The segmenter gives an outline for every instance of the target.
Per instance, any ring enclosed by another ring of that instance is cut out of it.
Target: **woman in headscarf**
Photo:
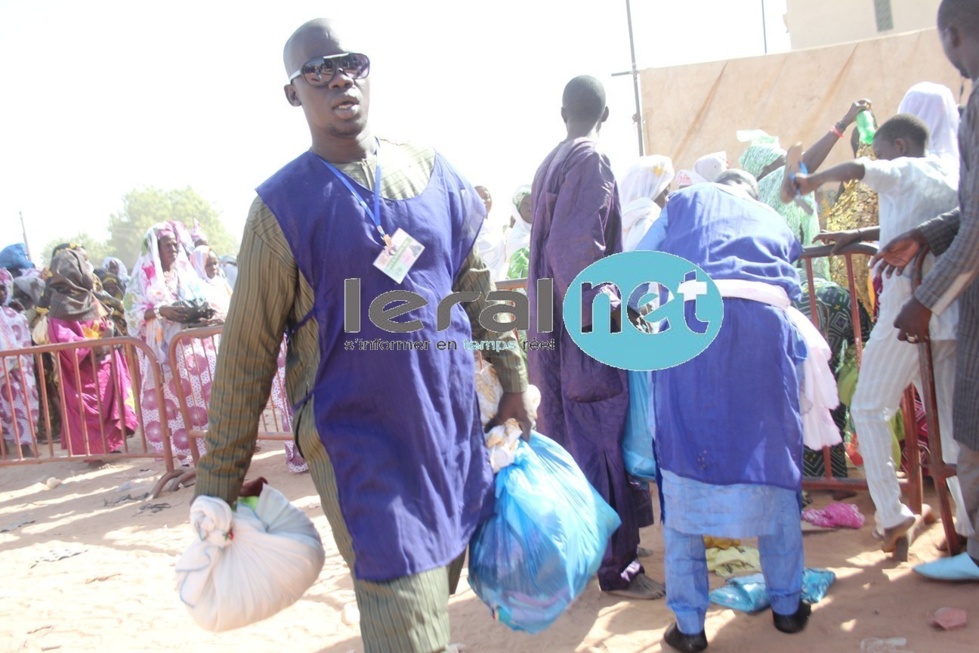
[[[506,243],[506,234],[502,225],[494,224],[491,218],[491,211],[493,204],[493,199],[489,190],[483,186],[476,186],[475,190],[483,202],[486,212],[475,246],[484,263],[489,270],[494,281],[504,278],[507,272]]]
[[[752,142],[739,159],[742,169],[756,177],[759,185],[759,201],[773,208],[784,220],[803,247],[812,245],[816,236],[820,233],[820,228],[816,203],[812,194],[799,197],[787,204],[781,201],[780,197],[785,171],[786,151],[780,146],[778,138],[767,134],[759,130],[748,134]],[[814,262],[814,275],[827,279],[829,275],[827,260],[822,260]],[[739,138],[746,136],[739,133]]]
[[[928,127],[930,135],[926,155],[938,157],[948,171],[959,173],[960,155],[958,143],[958,135],[960,120],[960,114],[952,92],[947,86],[931,82],[921,82],[913,86],[907,91],[898,108],[897,113],[906,113],[918,116]]]
[[[507,236],[506,245],[506,256],[508,263],[507,279],[519,279],[526,278],[529,268],[530,236],[533,217],[531,206],[531,185],[522,185],[517,189],[512,198],[511,215],[511,228]]]
[[[781,191],[786,171],[786,152],[779,144],[778,138],[759,130],[738,133],[739,140],[749,140],[751,144],[739,159],[740,166],[758,179],[759,199],[780,214],[803,247],[811,246],[820,232],[818,213],[813,194],[798,197],[787,204],[781,201]],[[814,288],[821,327],[831,346],[833,357],[830,365],[837,375],[849,345],[853,343],[852,315],[850,310],[849,293],[846,287],[830,281],[830,261],[824,257],[813,262]],[[809,172],[815,172],[850,125],[855,122],[857,114],[870,108],[869,100],[858,100],[852,104],[843,118],[833,126],[826,134],[803,153],[802,160]],[[825,467],[822,452],[806,448],[803,457],[803,472],[805,476],[824,476]],[[848,476],[844,444],[831,447],[831,473],[838,478]],[[794,306],[808,317],[811,311],[808,299],[809,288],[805,273],[801,271],[803,296]],[[833,413],[833,418],[842,437],[846,426],[847,407],[840,405]],[[861,312],[864,336],[869,333],[867,315]]]
[[[194,269],[201,281],[209,302],[216,310],[216,320],[223,321],[227,315],[233,291],[224,275],[216,252],[208,244],[201,244],[194,249],[191,258]],[[277,374],[273,380],[270,399],[279,417],[279,424],[274,425],[275,430],[291,430],[291,421],[292,409],[287,397],[284,382],[284,374]],[[285,446],[288,469],[293,472],[300,473],[308,471],[308,466],[299,453],[294,443],[286,441]],[[278,363],[280,371],[285,369],[286,345],[283,341]],[[270,424],[273,416],[266,414],[262,418]]]
[[[232,294],[232,289],[219,265],[219,260],[215,251],[207,244],[196,246],[192,255],[192,263],[195,271],[203,283],[203,288],[210,305],[214,307],[217,313],[216,318],[221,321],[226,318]]]
[[[14,357],[6,356],[0,358],[0,424],[6,445],[19,444],[22,456],[31,456],[32,433],[38,424],[39,406],[34,370],[34,361],[32,356],[23,355]],[[8,306],[12,293],[13,276],[6,268],[0,268],[0,350],[22,349],[32,345],[30,331],[25,316]],[[8,449],[7,456],[16,458]]]
[[[175,378],[168,359],[171,340],[181,330],[210,323],[209,307],[201,282],[188,259],[179,237],[188,231],[181,225],[168,222],[154,224],[147,232],[123,302],[130,335],[142,339],[153,350],[163,375],[162,381],[165,406],[158,406],[153,379],[148,361],[141,359],[141,405],[143,409],[146,437],[157,452],[163,449],[161,420],[165,417],[169,425],[174,455],[183,463],[190,459],[190,449],[186,426],[180,414],[177,393],[183,392],[196,425],[205,426],[207,406],[210,398],[210,374],[185,374],[185,378]],[[203,339],[182,348],[184,370],[213,370],[215,365],[216,350],[210,339]],[[204,452],[203,440],[197,440],[198,451]]]
[[[19,302],[28,321],[29,326],[32,330],[40,316],[38,309],[45,287],[45,283],[42,279],[38,270],[35,274],[25,274],[13,280],[12,299]]]
[[[105,349],[92,342],[91,346],[57,352],[60,362],[60,376],[65,398],[65,421],[62,428],[62,448],[67,448],[71,455],[91,455],[122,452],[125,437],[135,432],[138,423],[134,409],[134,399],[128,364],[122,352],[113,348]],[[95,284],[85,250],[68,248],[60,251],[51,261],[47,283],[48,303],[48,337],[51,344],[93,341],[116,336],[115,328],[95,294]]]
[[[117,282],[121,291],[119,296],[121,299],[121,293],[125,292],[129,279],[129,273],[127,267],[119,258],[113,257],[105,257],[102,262],[102,268],[106,271],[107,275],[113,275]],[[109,293],[114,296],[114,293]]]
[[[641,157],[627,172],[620,185],[620,198],[622,209],[623,252],[633,251],[651,226],[656,221],[665,205],[674,173],[672,161],[668,157],[659,155]]]

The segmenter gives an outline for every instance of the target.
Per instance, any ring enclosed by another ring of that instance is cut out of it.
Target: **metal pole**
[[[30,259],[31,255],[27,236],[26,227],[24,221],[22,210],[19,214],[20,221],[22,228],[22,232],[25,249],[28,259]]]
[[[762,23],[763,31],[764,53],[768,55],[767,32],[767,24],[765,6],[765,0],[761,0],[761,5]]]
[[[638,71],[637,72],[631,12],[631,0],[626,0],[627,17],[631,60],[631,72],[633,80],[636,113],[635,118],[637,130],[639,156],[644,156],[643,118]]]

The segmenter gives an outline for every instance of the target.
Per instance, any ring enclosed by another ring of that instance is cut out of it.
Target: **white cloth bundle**
[[[714,280],[723,298],[741,298],[770,305],[783,310],[807,346],[808,356],[802,366],[802,377],[800,403],[804,444],[815,451],[825,446],[832,446],[841,443],[840,434],[830,412],[839,405],[837,385],[829,365],[832,352],[824,337],[805,315],[793,307],[785,290],[778,286],[764,283],[741,280]]]
[[[515,420],[511,419],[504,424],[498,425],[485,434],[485,440],[493,473],[513,463],[518,442],[522,433],[520,427]],[[483,429],[496,414],[500,400],[504,392],[502,386],[492,365],[481,358],[476,363],[475,383],[479,405]],[[540,391],[531,384],[527,390],[531,407],[536,411],[540,402]]]
[[[197,496],[191,507],[191,525],[198,538],[176,562],[177,589],[181,600],[199,625],[209,631],[226,631],[265,619],[297,601],[316,580],[324,563],[324,551],[319,535],[310,519],[280,492],[265,484],[256,503],[240,500],[234,512],[224,500],[206,496]]]

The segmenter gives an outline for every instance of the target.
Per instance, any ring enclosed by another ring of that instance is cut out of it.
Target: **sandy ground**
[[[288,474],[281,450],[266,444],[254,463],[249,477],[263,475],[311,517],[323,536],[328,560],[317,582],[296,605],[265,621],[230,633],[214,634],[198,629],[178,601],[174,587],[174,559],[192,541],[187,519],[192,489],[182,489],[153,500],[116,500],[148,491],[161,466],[151,461],[120,461],[97,469],[79,461],[0,468],[0,559],[4,575],[0,588],[0,651],[240,651],[348,653],[362,651],[351,582],[346,567],[336,551],[309,476]],[[979,620],[978,586],[932,583],[912,574],[912,564],[937,557],[935,546],[943,537],[940,524],[931,527],[913,544],[909,563],[895,563],[875,548],[868,523],[862,529],[812,533],[805,536],[807,566],[831,568],[840,578],[815,608],[807,631],[791,636],[776,632],[767,611],[754,616],[718,608],[709,611],[706,628],[712,652],[805,653],[874,650],[924,653],[979,651],[976,622],[961,631],[941,632],[927,625],[928,615],[941,607],[962,607]],[[662,633],[673,619],[664,601],[630,601],[602,595],[593,581],[579,599],[549,630],[535,636],[512,632],[495,621],[464,580],[451,602],[452,640],[469,652],[655,652],[663,650]],[[658,525],[643,530],[643,545],[654,553],[643,561],[652,576],[662,578],[662,538]],[[873,649],[867,640],[905,638],[907,645]],[[869,497],[863,494],[853,500],[865,515],[872,515]],[[49,490],[42,483],[52,476],[64,482]],[[829,495],[816,493],[816,506],[830,502]],[[712,576],[712,588],[724,582]]]

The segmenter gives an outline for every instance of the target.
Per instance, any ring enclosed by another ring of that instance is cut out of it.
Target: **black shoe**
[[[799,606],[795,613],[791,615],[783,615],[773,612],[773,619],[776,629],[784,633],[792,634],[800,632],[806,627],[811,611],[811,604],[800,601]]]
[[[708,643],[704,630],[695,635],[689,635],[682,633],[675,622],[666,630],[664,637],[664,641],[673,648],[684,653],[698,653],[704,650],[708,647]]]

